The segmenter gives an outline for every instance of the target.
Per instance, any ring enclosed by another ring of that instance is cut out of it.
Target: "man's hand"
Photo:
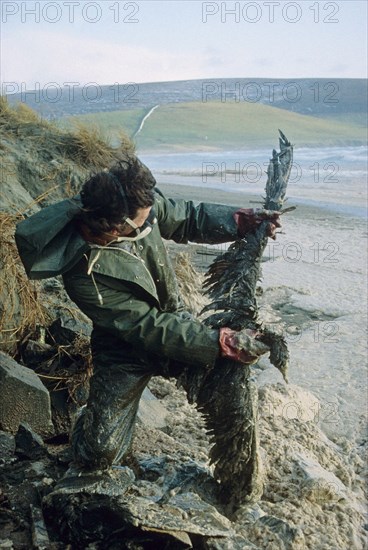
[[[269,222],[267,228],[267,235],[274,240],[276,239],[276,230],[281,227],[280,212],[263,209],[255,209],[251,208],[247,209],[242,208],[234,213],[234,218],[238,228],[239,237],[243,238],[246,234],[255,230],[262,222],[267,221]]]
[[[219,343],[220,347],[220,356],[225,357],[246,364],[250,364],[256,362],[260,356],[270,351],[270,348],[259,340],[261,333],[255,330],[246,329],[241,331],[235,331],[229,328],[225,327],[220,329]]]

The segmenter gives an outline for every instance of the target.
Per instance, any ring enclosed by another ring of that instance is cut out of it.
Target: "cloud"
[[[9,36],[2,39],[2,82],[25,82],[29,90],[38,82],[42,86],[53,81],[61,85],[65,82],[79,82],[83,84],[90,82],[96,82],[100,84],[159,81],[198,78],[203,77],[203,68],[206,62],[206,56],[192,52],[177,53],[146,47],[112,43],[91,38],[84,38],[46,31],[36,33],[22,33],[21,45]]]
[[[243,32],[243,27],[224,26],[217,32],[200,33],[197,27],[185,27],[185,34],[182,28],[175,30],[169,18],[164,26],[133,26],[109,29],[102,25],[91,27],[75,24],[69,28],[27,26],[23,25],[3,27],[3,35],[1,41],[1,82],[15,82],[14,88],[22,82],[28,91],[55,81],[61,88],[65,83],[73,82],[83,86],[91,82],[102,85],[181,80],[200,78],[286,78],[354,76],[365,76],[365,58],[355,54],[356,46],[353,40],[348,43],[336,42],[335,35],[325,37],[316,31],[313,41],[308,33],[301,34],[299,28],[289,29],[289,33],[280,43],[275,36],[263,35],[261,26]],[[258,41],[254,39],[254,32],[261,33]],[[278,46],[273,51],[273,42]]]

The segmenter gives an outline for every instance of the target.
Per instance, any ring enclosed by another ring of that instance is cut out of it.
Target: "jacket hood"
[[[29,279],[42,279],[59,275],[65,272],[75,265],[82,255],[90,247],[75,230],[73,218],[79,211],[82,205],[79,196],[72,199],[67,199],[44,208],[32,216],[21,221],[16,227],[15,238],[19,254]]]

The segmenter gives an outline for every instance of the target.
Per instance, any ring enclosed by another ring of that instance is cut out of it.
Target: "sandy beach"
[[[264,293],[260,301],[261,315],[265,322],[284,332],[287,338],[291,354],[290,371],[290,383],[309,391],[317,398],[308,405],[312,417],[328,436],[333,439],[343,436],[357,444],[364,438],[367,415],[367,377],[366,373],[367,281],[366,271],[367,259],[367,227],[363,217],[346,215],[335,206],[325,207],[325,191],[313,196],[321,199],[321,205],[301,202],[303,195],[290,189],[288,205],[297,205],[296,210],[283,216],[283,228],[276,241],[270,241],[264,256],[262,285]],[[209,186],[198,182],[194,185],[185,184],[185,178],[181,177],[158,175],[158,187],[169,197],[230,204],[245,207],[260,207],[261,193],[252,193],[216,188],[216,181]],[[258,384],[282,382],[281,375],[266,360],[262,360],[263,371],[257,378]],[[193,262],[198,266],[212,261],[214,249],[208,246],[209,255],[206,259],[202,248],[199,263],[195,245],[192,249]],[[298,402],[291,406],[298,415]],[[351,203],[356,204],[356,196],[352,193]],[[337,188],[335,194],[330,191],[331,196],[341,196]],[[350,205],[346,196],[345,205]]]

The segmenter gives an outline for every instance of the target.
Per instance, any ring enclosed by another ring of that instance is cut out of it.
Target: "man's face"
[[[139,229],[143,226],[149,215],[152,207],[148,207],[146,208],[138,208],[135,218],[131,220]],[[126,221],[121,227],[121,228],[111,231],[111,233],[117,236],[129,236],[135,232],[134,228],[130,226]]]

